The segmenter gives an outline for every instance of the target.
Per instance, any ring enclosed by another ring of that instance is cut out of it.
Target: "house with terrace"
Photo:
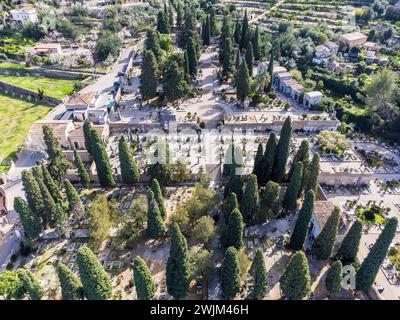
[[[39,20],[38,15],[36,10],[32,5],[26,4],[14,9],[10,10],[10,14],[12,23],[18,26],[25,25],[23,24],[30,23],[35,23],[39,22]]]
[[[340,42],[344,44],[344,51],[349,50],[354,47],[359,47],[366,43],[368,37],[360,32],[355,32],[351,33],[343,34],[339,39]]]
[[[313,63],[320,65],[321,64],[327,65],[328,61],[333,57],[337,55],[339,47],[337,44],[331,41],[328,41],[316,47],[315,48],[315,55],[313,59]]]
[[[77,121],[83,121],[87,119],[87,111],[90,106],[95,104],[97,97],[96,92],[86,92],[82,93],[75,93],[65,102],[65,106],[66,112],[61,120],[68,120],[72,116],[73,119]]]

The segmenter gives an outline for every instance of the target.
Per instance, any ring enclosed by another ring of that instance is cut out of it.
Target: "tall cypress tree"
[[[22,284],[23,289],[28,295],[31,301],[32,300],[41,300],[44,294],[44,290],[43,289],[30,271],[26,269],[18,268],[20,269],[17,269],[18,278],[19,278]]]
[[[357,255],[362,234],[362,223],[360,219],[357,219],[353,224],[347,233],[342,242],[337,252],[337,256],[345,265],[350,264],[356,261]]]
[[[145,262],[140,256],[136,256],[134,260],[133,267],[133,277],[135,285],[137,297],[138,300],[152,300],[154,297],[156,291],[156,287],[152,278],[151,273],[148,267]]]
[[[253,172],[251,172],[257,176],[257,181],[261,182],[263,173],[262,169],[263,163],[263,147],[261,143],[259,143],[258,146],[256,155],[254,161]]]
[[[77,253],[77,262],[79,269],[80,279],[82,283],[83,287],[83,291],[85,296],[88,300],[105,300],[110,298],[112,293],[112,284],[109,276],[104,269],[96,256],[88,247],[84,246],[79,249]]]
[[[160,33],[165,34],[169,34],[170,32],[170,25],[168,19],[168,17],[163,9],[158,12],[157,19],[157,31]]]
[[[14,197],[14,207],[15,211],[19,214],[20,219],[24,229],[25,234],[28,239],[36,239],[39,235],[42,230],[42,227],[40,222],[40,218],[34,214],[25,201],[20,197]]]
[[[220,272],[220,276],[221,288],[223,296],[228,299],[233,298],[237,295],[240,289],[240,268],[237,254],[237,250],[233,247],[229,247],[226,251],[224,257],[221,267]]]
[[[46,228],[46,213],[44,209],[44,205],[39,185],[37,180],[35,180],[33,176],[31,171],[25,170],[22,173],[22,181],[25,194],[27,201],[29,207],[32,211],[37,217],[41,218],[43,227]]]
[[[79,203],[80,201],[79,195],[76,190],[68,179],[66,179],[64,183],[68,202],[69,204],[69,210],[71,210],[74,203]]]
[[[175,223],[173,223],[170,228],[171,242],[170,252],[166,268],[166,280],[168,293],[174,297],[175,299],[179,299],[185,297],[189,288],[190,275],[189,270],[189,262],[187,252],[187,243],[185,238],[181,232],[179,226]]]
[[[188,38],[194,34],[195,26],[195,18],[193,14],[193,10],[188,4],[185,6],[184,15],[184,24],[181,32],[179,38],[179,46],[182,48],[186,48]],[[211,27],[211,36],[212,34],[212,25]],[[210,26],[212,22],[210,19]]]
[[[215,37],[216,36],[218,35],[218,30],[216,21],[215,12],[213,7],[211,7],[210,12],[210,30],[211,36]]]
[[[235,209],[239,207],[237,197],[235,193],[233,192],[232,191],[229,195],[228,202],[228,214],[229,214]]]
[[[61,191],[59,187],[55,182],[47,169],[44,165],[45,164],[41,164],[41,171],[43,175],[43,181],[45,184],[55,202],[61,206],[64,207],[64,200]]]
[[[60,282],[62,297],[63,300],[77,300],[82,299],[83,291],[81,282],[77,276],[65,265],[63,263],[59,262],[56,268],[57,274]]]
[[[124,136],[121,136],[119,142],[119,156],[121,171],[122,181],[127,184],[131,185],[138,182],[140,177],[139,171],[135,160],[132,155],[130,150],[127,144]]]
[[[242,175],[236,174],[232,172],[229,177],[227,182],[224,188],[224,197],[226,197],[231,193],[235,193],[238,201],[241,202],[243,195],[243,179]]]
[[[272,179],[274,170],[274,166],[276,155],[277,143],[277,139],[275,133],[271,133],[269,137],[263,157],[262,164],[262,168],[261,170],[262,174],[261,178],[260,183],[264,184],[265,183]]]
[[[231,38],[224,38],[222,42],[220,50],[220,60],[222,68],[221,69],[221,75],[224,77],[228,77],[232,72],[233,49]]]
[[[155,199],[157,202],[160,213],[162,218],[165,219],[166,215],[166,209],[164,203],[164,199],[161,190],[160,186],[157,179],[152,179],[151,185],[151,189],[154,194]]]
[[[240,50],[238,49],[236,50],[235,65],[235,70],[238,71],[241,63],[241,59]]]
[[[364,260],[361,265],[361,266],[356,275],[356,289],[365,292],[369,290],[373,283],[379,270],[380,266],[385,258],[388,250],[393,239],[395,235],[398,223],[398,219],[394,217],[389,219],[382,232]]]
[[[328,272],[325,280],[325,284],[328,291],[332,294],[334,294],[339,293],[342,288],[342,284],[343,274],[342,265],[341,261],[335,261],[332,265]]]
[[[179,28],[181,28],[183,24],[184,18],[184,12],[183,8],[182,3],[181,1],[178,1],[176,7],[176,15],[177,13],[176,20],[176,26]]]
[[[241,44],[240,43],[241,35],[241,25],[239,21],[237,21],[235,25],[234,36],[234,40],[237,45]]]
[[[300,300],[306,297],[310,293],[311,289],[311,279],[307,259],[303,251],[298,251],[293,254],[289,262],[286,267],[284,272],[280,279],[280,287],[285,297],[295,300]]]
[[[226,233],[225,242],[226,247],[230,247],[232,246],[236,248],[236,249],[240,249],[242,247],[243,243],[243,218],[241,213],[238,208],[236,208],[230,213],[227,225]]]
[[[241,207],[243,215],[245,221],[250,224],[254,222],[258,214],[259,206],[259,195],[258,190],[257,177],[253,174],[251,174],[248,179],[248,183],[247,183],[243,197],[243,201],[241,203]]]
[[[210,19],[209,15],[207,15],[203,25],[202,31],[202,35],[203,45],[208,46],[210,45]]]
[[[285,178],[286,166],[289,153],[290,142],[292,134],[292,130],[291,119],[289,115],[285,121],[281,129],[279,141],[277,147],[276,153],[275,170],[275,181],[279,182],[283,181]]]
[[[143,56],[141,65],[140,86],[140,90],[143,100],[149,100],[157,95],[157,91],[159,74],[159,70],[157,61],[155,56],[153,52],[149,50],[145,50]]]
[[[147,231],[148,235],[152,238],[157,239],[163,236],[165,231],[162,218],[156,201],[154,198],[154,193],[150,190],[148,194],[148,200],[147,223]]]
[[[270,77],[270,80],[267,86],[266,91],[267,93],[271,92],[273,83],[273,71],[274,55],[272,51],[272,49],[270,53],[270,58],[267,70]]]
[[[248,69],[250,78],[253,74],[253,65],[254,61],[253,46],[251,42],[248,42],[245,55],[245,59]]]
[[[103,187],[115,187],[115,182],[113,176],[111,167],[107,153],[103,142],[100,138],[96,130],[92,129],[91,132],[91,140],[93,144],[93,154],[97,172],[100,184]]]
[[[301,162],[297,162],[295,166],[295,169],[291,178],[288,186],[286,190],[282,204],[283,208],[287,211],[294,210],[297,208],[297,202],[298,196],[301,186],[301,182],[302,176],[303,166]]]
[[[241,172],[238,172],[243,165],[243,155],[241,150],[240,147],[231,142],[228,147],[226,152],[224,162],[222,175],[225,177],[229,177],[232,174],[238,175]],[[227,193],[225,196],[229,195]]]
[[[236,76],[236,81],[237,99],[241,101],[242,102],[244,101],[246,97],[248,97],[250,89],[250,80],[249,73],[247,65],[245,61],[242,61],[239,67],[239,69]]]
[[[262,250],[259,247],[256,251],[250,270],[250,273],[252,277],[252,287],[251,296],[255,299],[263,298],[267,294],[268,288],[268,280],[266,268]]]
[[[332,252],[332,250],[336,240],[338,231],[340,216],[340,211],[339,207],[335,207],[333,211],[322,230],[318,235],[314,241],[312,245],[311,253],[316,256],[317,259],[325,260],[329,258]]]
[[[308,232],[312,215],[314,208],[315,195],[314,195],[314,191],[310,190],[306,193],[303,204],[298,217],[290,240],[289,247],[293,250],[301,250],[302,248]]]
[[[252,39],[252,43],[254,56],[254,60],[256,61],[260,61],[261,57],[261,48],[259,32],[259,26],[257,25],[253,36]]]
[[[53,199],[50,193],[42,180],[37,180],[40,189],[44,207],[45,217],[43,217],[44,222],[54,229],[55,225],[55,219],[57,215],[57,205]]]
[[[88,171],[87,171],[83,162],[76,149],[74,149],[74,162],[76,167],[78,171],[79,180],[83,188],[88,188],[90,183],[90,177]]]
[[[247,10],[245,10],[245,12],[241,26],[241,35],[239,47],[241,49],[243,49],[247,47],[247,44],[249,40],[249,27],[247,15]]]
[[[85,148],[88,152],[89,154],[93,156],[92,144],[91,139],[91,135],[90,130],[91,132],[92,127],[91,123],[89,119],[86,119],[83,125],[83,129],[84,139]]]
[[[316,192],[317,187],[318,183],[318,179],[320,171],[320,166],[319,161],[320,163],[320,157],[318,153],[315,153],[313,156],[308,172],[306,185],[305,190],[310,190],[310,189]]]
[[[290,167],[289,174],[289,178],[293,173],[295,163],[300,162],[298,161],[302,162],[303,166],[303,170],[302,185],[301,192],[304,189],[308,175],[309,168],[310,162],[309,152],[310,150],[308,140],[303,140],[300,146],[293,159],[291,169]]]
[[[276,218],[279,213],[279,202],[280,188],[279,184],[274,182],[271,179],[266,185],[265,189],[262,193],[260,202],[260,206],[257,217],[257,223],[264,223],[268,219]]]
[[[162,50],[160,44],[160,40],[158,31],[150,28],[147,32],[146,34],[145,47],[146,50],[151,50],[154,54],[155,57],[159,58],[162,53]]]
[[[184,62],[183,60],[184,66],[183,64],[184,77],[185,81],[189,84],[190,83],[190,79],[189,64],[189,60],[186,49],[184,52]]]
[[[221,39],[231,38],[232,37],[232,33],[231,29],[232,25],[231,17],[228,15],[224,15],[223,18],[221,30]]]
[[[187,41],[186,52],[187,52],[189,67],[189,73],[192,78],[196,78],[197,74],[198,64],[197,58],[196,45],[194,40],[193,37],[189,37]]]
[[[185,77],[184,71],[182,67],[178,66],[178,65],[175,61],[168,64],[167,69],[165,73],[163,84],[165,97],[166,97],[168,101],[175,101],[182,98],[186,93],[188,89],[187,83]]]

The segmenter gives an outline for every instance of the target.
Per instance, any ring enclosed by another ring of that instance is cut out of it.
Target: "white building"
[[[333,203],[329,201],[315,201],[314,208],[310,224],[310,236],[315,239],[319,234],[322,230],[326,223],[329,217],[332,213],[335,207]]]
[[[354,33],[343,34],[340,38],[339,40],[344,43],[345,43],[347,48],[350,49],[354,47],[358,47],[363,45],[367,40],[368,37],[365,35],[359,32],[352,32]]]
[[[313,91],[313,92],[304,93],[303,104],[305,108],[309,108],[313,105],[314,105],[318,104],[322,102],[323,95],[321,92],[317,91]]]
[[[316,47],[315,48],[315,55],[313,59],[313,63],[320,65],[321,64],[327,64],[330,58],[337,55],[339,47],[336,43],[329,41]]]
[[[33,6],[29,5],[24,5],[20,7],[15,9],[10,10],[11,18],[12,21],[18,25],[23,25],[23,24],[31,22],[31,23],[35,23],[39,22],[39,21],[36,9]]]

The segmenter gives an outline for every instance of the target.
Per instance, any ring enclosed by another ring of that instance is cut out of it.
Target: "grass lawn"
[[[32,123],[44,117],[52,108],[51,106],[43,105],[36,103],[18,99],[12,97],[0,92],[0,164],[1,162],[0,171],[5,171],[8,169],[8,165],[2,160],[6,160],[12,157],[24,140],[29,128]]]
[[[4,75],[0,75],[0,81],[26,89],[35,92],[40,88],[44,90],[44,94],[58,99],[62,99],[66,95],[72,94],[74,88],[73,87],[75,80],[67,80],[61,79],[49,78],[38,76],[20,76]]]

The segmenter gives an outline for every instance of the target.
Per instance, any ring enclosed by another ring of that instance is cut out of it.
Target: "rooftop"
[[[72,105],[76,106],[77,105],[81,106],[82,105],[86,107],[86,106],[90,104],[92,100],[96,95],[96,93],[94,92],[88,92],[86,93],[76,93],[71,96],[65,104],[66,105]]]
[[[321,92],[317,91],[314,91],[310,92],[304,94],[308,96],[311,98],[323,97],[322,96],[324,95]]]
[[[314,206],[314,214],[318,224],[321,231],[323,227],[324,227],[328,219],[335,207],[333,203],[329,201],[315,201]]]
[[[352,33],[344,34],[343,33],[342,38],[348,41],[351,41],[363,39],[367,39],[367,36],[366,36],[360,32],[354,32]]]

